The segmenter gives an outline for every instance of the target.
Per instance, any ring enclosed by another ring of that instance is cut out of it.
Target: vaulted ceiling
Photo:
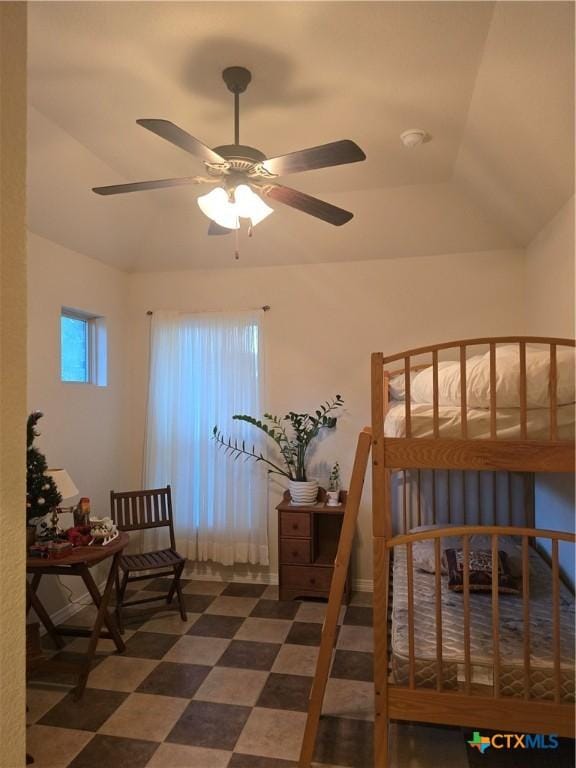
[[[410,256],[524,247],[573,193],[574,11],[573,2],[40,2],[29,5],[29,229],[70,248],[130,271],[230,266],[233,237],[206,237],[207,221],[194,202],[199,188],[185,187],[104,198],[92,194],[91,186],[197,174],[203,164],[135,124],[138,117],[168,118],[211,146],[232,143],[232,99],[220,77],[224,67],[239,64],[252,70],[254,80],[241,101],[241,140],[272,156],[342,138],[354,139],[368,155],[364,163],[297,174],[282,182],[355,212],[350,224],[337,228],[275,203],[276,212],[255,229],[253,238],[241,237],[242,265],[276,264]],[[400,143],[399,133],[414,126],[428,131],[433,140],[409,151]]]

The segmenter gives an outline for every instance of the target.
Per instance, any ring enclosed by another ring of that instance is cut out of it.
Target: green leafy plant
[[[268,459],[252,445],[247,447],[245,441],[225,437],[216,425],[213,430],[213,437],[219,446],[236,460],[242,456],[268,465],[270,473],[278,474],[294,481],[306,481],[306,454],[311,443],[323,429],[333,429],[337,422],[337,416],[332,415],[345,403],[338,393],[333,400],[324,402],[313,414],[290,412],[281,418],[266,412],[261,420],[248,415],[236,414],[233,419],[245,422],[257,428],[273,440],[278,448],[284,467]]]
[[[328,490],[334,492],[340,490],[340,469],[339,464],[337,461],[333,466],[329,479]]]
[[[26,512],[27,522],[37,517],[44,515],[50,510],[60,504],[62,498],[52,477],[45,474],[48,467],[44,454],[34,445],[35,439],[40,433],[37,428],[37,423],[43,415],[40,411],[35,411],[28,416],[27,423],[27,479]]]

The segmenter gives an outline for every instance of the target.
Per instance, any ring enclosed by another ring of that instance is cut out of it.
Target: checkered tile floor
[[[28,747],[37,768],[283,768],[295,767],[304,728],[307,703],[316,661],[325,606],[323,602],[278,602],[277,588],[251,584],[187,581],[184,590],[189,619],[185,622],[163,602],[124,610],[126,651],[115,655],[111,641],[103,640],[82,701],[74,702],[69,692],[74,678],[47,662],[35,673],[28,686],[29,722]],[[316,760],[319,766],[363,768],[372,765],[372,612],[368,595],[358,594],[342,612],[336,650],[317,743]],[[468,768],[465,740],[459,728],[443,729],[407,725],[397,727],[392,736],[392,768]],[[69,660],[86,646],[87,640],[75,639],[54,657]],[[162,595],[166,580],[158,579],[145,583],[141,596]],[[86,608],[73,617],[73,624],[91,625],[94,608]]]

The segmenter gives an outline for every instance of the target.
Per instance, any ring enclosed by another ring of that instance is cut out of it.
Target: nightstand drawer
[[[307,564],[311,562],[311,539],[286,539],[280,540],[280,563],[293,564]]]
[[[310,515],[305,512],[282,512],[280,518],[280,535],[283,537],[305,537],[309,538],[311,534],[310,525]]]
[[[313,566],[311,567],[292,565],[281,566],[281,575],[282,583],[287,587],[300,588],[308,590],[317,590],[329,592],[333,570],[331,567],[321,567]]]

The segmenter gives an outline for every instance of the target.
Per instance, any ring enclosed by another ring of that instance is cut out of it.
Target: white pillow
[[[520,404],[519,386],[520,372],[519,349],[517,344],[496,347],[496,404],[498,408],[518,408]],[[549,408],[549,376],[550,358],[548,350],[526,346],[527,408]],[[471,408],[490,408],[490,357],[488,353],[467,358],[466,374],[467,406]],[[557,404],[562,405],[575,402],[575,350],[571,348],[557,348]],[[438,398],[440,406],[459,406],[461,402],[460,361],[439,362],[438,369]],[[431,404],[433,400],[433,369],[429,366],[416,376],[411,388],[413,402]]]

